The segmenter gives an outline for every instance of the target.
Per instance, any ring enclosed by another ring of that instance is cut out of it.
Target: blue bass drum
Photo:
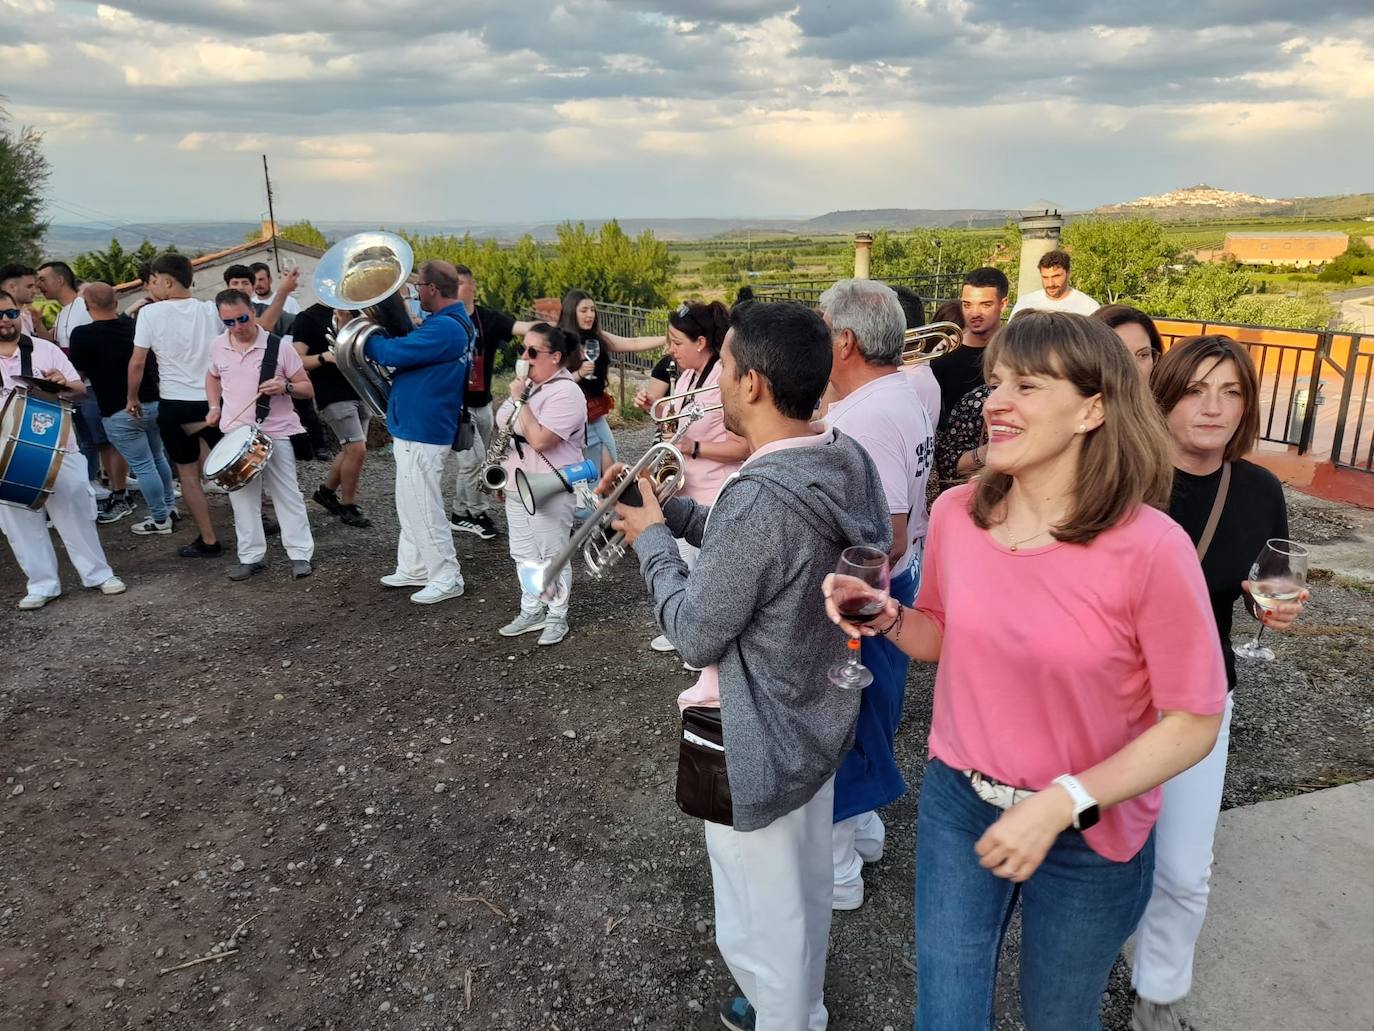
[[[0,411],[0,502],[33,510],[41,509],[53,491],[73,426],[73,406],[65,401],[35,395],[16,387]]]

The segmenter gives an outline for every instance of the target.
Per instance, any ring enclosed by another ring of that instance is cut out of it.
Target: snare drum
[[[204,466],[205,476],[228,491],[233,492],[243,488],[263,471],[272,454],[273,440],[254,425],[242,425],[226,433],[210,452]]]
[[[73,406],[65,401],[30,393],[22,387],[16,387],[0,411],[0,502],[33,510],[40,510],[53,492],[73,426]]]

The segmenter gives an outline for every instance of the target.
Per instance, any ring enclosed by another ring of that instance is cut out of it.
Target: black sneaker
[[[360,528],[371,527],[371,521],[362,512],[357,504],[342,504],[340,508],[339,517],[344,524]]]
[[[125,496],[113,494],[111,496],[98,504],[97,523],[102,525],[114,523],[133,513],[133,507]]]
[[[490,540],[498,536],[494,526],[485,514],[474,516],[468,513],[451,513],[449,517],[451,528],[454,532],[465,532],[473,534],[483,540]]]
[[[491,540],[496,538],[500,534],[496,526],[487,514],[483,513],[472,517],[472,521],[481,529],[478,533],[479,538],[483,540]]]
[[[218,557],[222,555],[224,549],[220,543],[206,544],[202,537],[198,536],[192,543],[182,547],[178,553],[181,557],[190,558],[203,558]]]
[[[340,517],[344,507],[335,491],[321,484],[312,496],[312,500],[319,504],[332,514]]]

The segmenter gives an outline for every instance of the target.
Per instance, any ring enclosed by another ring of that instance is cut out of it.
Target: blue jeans
[[[73,425],[79,448],[87,463],[88,480],[95,481],[99,479],[101,468],[99,446],[110,443],[103,429],[103,422],[93,388],[88,388],[85,394],[75,407]]]
[[[1151,892],[1154,860],[1154,834],[1129,862],[1112,862],[1093,851],[1078,832],[1062,832],[1039,868],[1020,886],[980,868],[974,844],[1003,811],[978,798],[961,773],[932,758],[925,771],[918,810],[915,905],[917,980],[915,1031],[972,1031],[995,1026],[994,997],[999,950],[1018,898],[1023,912],[1019,988],[1027,1031],[1099,1031],[1101,1001],[1113,964],[1144,911]]]
[[[586,424],[586,444],[583,454],[596,462],[599,468],[604,469],[618,461],[615,439],[605,416]]]
[[[172,473],[164,449],[157,423],[158,409],[157,401],[142,404],[142,419],[136,420],[125,410],[102,419],[103,426],[110,441],[127,461],[138,477],[139,486],[152,518],[160,523],[169,517],[174,498]]]

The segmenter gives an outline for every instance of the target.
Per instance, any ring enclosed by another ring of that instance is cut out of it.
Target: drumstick
[[[255,394],[243,408],[229,421],[236,422],[248,409],[254,405],[263,394],[260,391]],[[223,426],[225,422],[222,418],[219,425]]]

